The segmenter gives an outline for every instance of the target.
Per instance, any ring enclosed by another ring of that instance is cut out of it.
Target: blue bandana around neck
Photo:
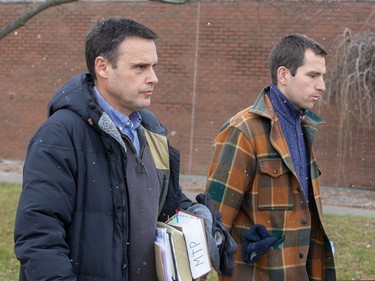
[[[310,178],[309,173],[310,169],[306,147],[301,124],[302,118],[306,114],[306,110],[296,108],[281,92],[273,83],[270,88],[269,97],[280,123],[289,149],[296,173],[304,193],[307,202],[309,202],[309,196]]]

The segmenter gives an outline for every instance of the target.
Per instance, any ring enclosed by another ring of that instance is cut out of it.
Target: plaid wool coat
[[[215,140],[214,145],[213,158],[209,168],[207,191],[211,196],[213,205],[222,215],[224,225],[230,230],[239,247],[235,257],[235,268],[232,278],[221,277],[221,280],[291,281],[322,280],[336,280],[332,247],[322,225],[322,210],[318,177],[320,173],[312,150],[312,143],[316,133],[315,125],[322,123],[322,119],[308,111],[301,123],[310,162],[310,174],[312,188],[309,195],[310,204],[307,203],[293,165],[290,153],[279,122],[268,96],[264,94],[270,90],[268,86],[261,92],[253,106],[243,110],[235,115],[225,124]],[[243,235],[255,224],[263,224],[271,234],[282,239],[283,243],[275,248],[271,248],[253,265],[245,264],[241,258],[241,243]]]

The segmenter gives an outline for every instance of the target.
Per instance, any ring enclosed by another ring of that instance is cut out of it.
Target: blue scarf
[[[291,156],[297,176],[303,190],[307,203],[309,200],[309,191],[310,181],[309,170],[310,170],[307,152],[301,124],[302,119],[306,112],[304,109],[297,109],[280,91],[273,83],[270,88],[269,97],[281,125]]]

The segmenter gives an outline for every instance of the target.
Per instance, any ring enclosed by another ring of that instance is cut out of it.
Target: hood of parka
[[[101,114],[100,107],[96,103],[92,95],[92,90],[94,86],[94,83],[89,73],[83,73],[74,77],[70,80],[53,96],[48,105],[48,117],[49,117],[56,112],[61,109],[66,109],[70,110],[74,112],[87,122],[93,123],[97,124]]]

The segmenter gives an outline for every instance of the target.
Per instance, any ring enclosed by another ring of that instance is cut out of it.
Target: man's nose
[[[321,91],[325,91],[326,89],[325,83],[323,77],[318,81],[317,85],[317,89]]]
[[[148,84],[149,83],[156,84],[158,83],[158,79],[156,74],[154,70],[155,69],[150,69],[150,72],[148,76],[147,77],[146,83]]]

